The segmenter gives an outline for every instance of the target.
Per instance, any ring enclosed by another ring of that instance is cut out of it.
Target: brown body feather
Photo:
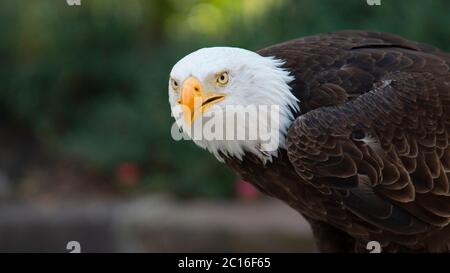
[[[290,128],[285,149],[280,149],[278,158],[264,166],[255,156],[247,155],[243,160],[227,159],[227,164],[246,180],[252,183],[264,192],[282,200],[301,213],[310,222],[320,250],[344,252],[365,251],[366,242],[379,240],[385,252],[405,251],[426,251],[441,252],[450,250],[450,77],[450,55],[430,46],[413,42],[391,34],[356,31],[345,31],[308,37],[273,46],[259,51],[262,56],[273,56],[286,61],[285,66],[296,78],[291,84],[293,94],[300,100],[300,112]]]

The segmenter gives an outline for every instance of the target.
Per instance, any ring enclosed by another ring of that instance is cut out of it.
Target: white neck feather
[[[178,125],[183,129],[183,133],[194,140],[197,145],[209,151],[216,156],[218,160],[223,161],[223,157],[242,159],[245,154],[250,153],[255,155],[264,163],[278,156],[279,148],[285,148],[286,133],[294,118],[294,113],[299,110],[299,101],[292,93],[289,85],[294,79],[290,72],[283,68],[284,61],[271,57],[263,57],[253,52],[238,48],[222,47],[218,48],[205,48],[192,53],[181,60],[175,65],[171,73],[172,77],[183,79],[191,75],[205,81],[211,73],[223,70],[230,71],[230,84],[226,87],[227,96],[223,101],[219,102],[207,110],[202,117],[196,120],[188,130],[181,118],[175,115]],[[219,113],[226,118],[219,127],[216,123],[215,128],[221,127],[227,136],[230,129],[233,135],[242,132],[258,132],[258,138],[235,139],[231,140],[224,138],[212,139],[198,138],[194,128],[204,128],[206,123],[211,120],[211,114]],[[229,106],[251,107],[258,110],[258,115],[228,110]],[[170,101],[172,106],[176,105],[177,95],[169,90]],[[278,114],[274,115],[270,111],[278,108]],[[269,112],[268,118],[262,119],[260,118]],[[266,125],[266,130],[259,130]],[[261,136],[262,131],[267,132]]]
[[[219,161],[223,162],[223,156],[236,158],[240,160],[247,153],[251,153],[255,155],[264,163],[271,162],[273,158],[278,156],[278,150],[285,147],[285,140],[288,129],[294,118],[294,113],[299,110],[299,106],[297,98],[292,93],[289,83],[294,79],[289,72],[282,68],[283,62],[274,58],[265,57],[261,59],[261,64],[247,72],[257,74],[259,79],[266,79],[255,81],[249,90],[240,90],[247,98],[238,97],[240,102],[249,102],[242,106],[266,106],[270,129],[266,130],[269,135],[263,136],[270,141],[252,140],[193,140],[196,144],[212,153]],[[257,130],[256,125],[266,124],[265,121],[260,121],[261,116],[265,116],[264,110],[258,111],[258,115],[246,115],[234,112],[230,114],[225,110],[226,120],[224,130],[226,131],[233,127],[236,132],[242,131],[247,132]],[[279,110],[277,115],[270,113],[271,109],[276,111]],[[243,122],[239,126],[239,120],[246,119],[247,122]],[[245,75],[241,75],[240,79],[245,79]],[[244,82],[237,85],[245,86]],[[229,100],[226,104],[233,103]],[[223,111],[223,104],[220,110]],[[232,116],[236,116],[236,121]],[[244,70],[240,73],[246,73]]]

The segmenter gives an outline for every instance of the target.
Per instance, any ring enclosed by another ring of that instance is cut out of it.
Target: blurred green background
[[[344,29],[365,29],[392,32],[414,40],[428,43],[450,51],[450,0],[381,0],[382,6],[368,6],[365,0],[342,1],[328,0],[243,0],[166,0],[147,1],[143,0],[81,0],[81,6],[68,6],[65,0],[47,0],[0,1],[0,175],[11,181],[13,190],[20,194],[45,192],[56,187],[74,192],[77,187],[82,191],[100,188],[115,193],[159,191],[171,193],[181,197],[229,198],[234,195],[234,175],[207,153],[188,141],[174,141],[170,134],[173,121],[170,115],[167,94],[168,76],[171,68],[180,58],[198,48],[219,45],[236,46],[254,50],[301,36]]]

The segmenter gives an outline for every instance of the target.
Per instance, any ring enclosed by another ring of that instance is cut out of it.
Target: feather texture
[[[450,55],[430,46],[410,41],[391,34],[359,31],[344,31],[307,37],[266,48],[257,52],[263,56],[272,56],[285,62],[284,66],[296,79],[289,84],[293,93],[300,102],[301,112],[296,113],[296,119],[289,128],[285,149],[280,149],[278,157],[272,162],[265,164],[252,155],[246,155],[240,160],[227,157],[226,162],[240,175],[268,194],[284,201],[302,214],[311,222],[320,249],[338,251],[365,251],[365,242],[378,239],[385,251],[449,251],[450,239],[450,145]],[[339,232],[349,237],[345,240],[340,238],[333,247],[320,245],[329,232]]]

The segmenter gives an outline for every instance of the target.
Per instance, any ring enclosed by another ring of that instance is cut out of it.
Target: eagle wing
[[[449,184],[450,172],[450,77],[448,73],[434,74],[426,72],[393,72],[385,75],[380,81],[376,82],[371,90],[354,99],[338,105],[319,107],[300,116],[294,121],[288,132],[286,145],[288,156],[298,175],[317,188],[328,187],[339,200],[343,207],[358,218],[386,231],[404,235],[421,233],[433,227],[440,228],[446,226],[450,221],[450,188]]]

